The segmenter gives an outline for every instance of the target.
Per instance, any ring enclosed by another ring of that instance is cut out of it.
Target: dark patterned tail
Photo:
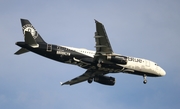
[[[25,33],[26,31],[30,32],[33,37],[37,43],[46,43],[42,38],[40,35],[33,26],[27,19],[21,19],[22,29],[22,30],[25,38]]]

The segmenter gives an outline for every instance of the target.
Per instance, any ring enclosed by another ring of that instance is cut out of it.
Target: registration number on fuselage
[[[62,51],[57,51],[56,54],[64,55],[69,56],[70,56],[70,53]]]

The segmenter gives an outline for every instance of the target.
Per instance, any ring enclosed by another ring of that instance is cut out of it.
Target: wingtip
[[[63,82],[60,82],[61,87],[63,84]]]
[[[97,23],[99,22],[95,19],[94,18],[96,24]]]
[[[95,19],[94,18],[95,22],[95,23],[99,23],[102,24],[102,23],[98,21]]]

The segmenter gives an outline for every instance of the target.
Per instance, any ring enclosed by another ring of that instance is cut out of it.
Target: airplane
[[[89,50],[82,48],[78,48],[59,45],[57,45],[46,43],[37,31],[30,22],[26,19],[19,19],[21,20],[23,35],[24,33],[24,42],[16,42],[16,45],[20,46],[21,48],[14,54],[19,55],[30,51],[37,54],[56,61],[64,63],[76,65],[82,68],[87,69],[83,74],[68,81],[61,83],[61,85],[73,85],[82,82],[86,81],[89,83],[96,82],[105,85],[113,86],[115,83],[115,78],[110,76],[105,75],[111,73],[121,73],[119,72],[131,74],[138,75],[143,77],[143,83],[146,84],[147,82],[146,76],[153,77],[161,77],[166,75],[166,72],[156,63],[152,61],[145,59],[127,56],[126,56],[119,54],[114,53],[107,35],[105,28],[103,24],[96,20],[95,19],[96,29],[95,36],[94,36],[96,44],[95,45],[96,51]]]

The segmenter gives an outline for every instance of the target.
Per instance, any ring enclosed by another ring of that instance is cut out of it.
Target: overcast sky
[[[0,109],[85,109],[156,109],[179,109],[180,105],[180,69],[179,65],[180,59],[180,0],[93,0],[89,1],[77,0],[56,0],[52,1],[36,0],[1,0],[0,3],[0,85]],[[60,86],[59,82],[64,82],[82,74],[86,70],[75,66],[56,62],[30,52],[18,56],[13,54],[20,48],[14,44],[15,42],[23,40],[22,28],[20,22],[20,18],[28,19],[30,21],[46,42],[59,45],[63,45],[94,50],[95,42],[94,36],[95,28],[94,18],[95,19],[103,23],[105,27],[114,51],[117,53],[125,55],[139,57],[148,59],[158,63],[166,71],[167,75],[163,77],[154,78],[150,77],[147,78],[148,82],[145,86],[143,83],[143,77],[120,73],[116,74],[108,74],[116,78],[116,82],[115,86],[107,86],[96,83],[89,84],[85,82],[72,86]]]

